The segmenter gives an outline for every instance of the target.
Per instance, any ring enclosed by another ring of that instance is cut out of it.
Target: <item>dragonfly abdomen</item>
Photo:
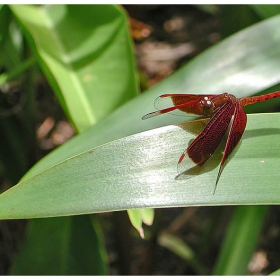
[[[248,97],[238,99],[238,103],[239,102],[241,106],[245,106],[261,102],[275,98],[276,98],[280,97],[280,91],[278,91],[268,94],[258,96]]]

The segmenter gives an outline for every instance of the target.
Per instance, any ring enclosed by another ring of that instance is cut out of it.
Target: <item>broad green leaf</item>
[[[234,215],[229,224],[225,239],[222,244],[221,251],[218,261],[214,270],[214,275],[245,275],[248,270],[248,265],[254,251],[256,244],[258,240],[266,212],[267,207],[263,206],[238,206],[235,211]]]
[[[15,261],[12,271],[12,275],[100,275],[105,274],[104,257],[104,253],[100,244],[99,234],[96,230],[99,228],[95,221],[94,228],[91,223],[92,217],[88,216],[79,216],[77,217],[64,217],[49,219],[37,219],[30,222],[28,229],[27,239]]]
[[[114,109],[136,95],[137,90],[135,80],[134,57],[125,14],[119,7],[111,5],[45,5],[41,6],[19,5],[10,5],[11,9],[24,28],[29,43],[33,48],[40,64],[67,115],[80,132],[101,119]]]
[[[255,94],[268,88],[280,82],[280,30],[278,27],[280,24],[280,15],[246,29],[232,36],[206,51],[175,73],[163,81],[140,96],[122,106],[105,119],[77,136],[61,147],[46,157],[28,172],[24,178],[25,179],[70,157],[107,142],[136,133],[164,125],[185,121],[185,118],[175,116],[168,114],[143,121],[140,118],[147,113],[155,110],[153,104],[156,97],[165,93],[217,93],[228,92],[239,97]]]
[[[280,114],[259,114],[248,116],[248,124],[240,145],[226,166],[220,179],[215,195],[212,194],[218,170],[222,150],[217,151],[204,167],[195,171],[192,176],[176,179],[178,158],[189,142],[195,136],[186,132],[187,124],[178,126],[171,125],[120,139],[73,157],[22,182],[7,191],[0,196],[0,219],[10,219],[59,216],[128,209],[154,207],[168,207],[192,205],[221,205],[244,204],[280,204],[279,179],[280,153],[279,145],[280,141]]]

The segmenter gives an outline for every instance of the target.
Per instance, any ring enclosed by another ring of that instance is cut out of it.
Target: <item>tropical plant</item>
[[[132,45],[126,15],[121,7],[108,5],[77,6],[65,5],[44,6],[4,5],[0,7],[0,42],[1,46],[0,63],[5,72],[0,76],[1,85],[19,77],[21,73],[28,73],[23,83],[27,93],[24,108],[24,119],[12,115],[1,120],[1,172],[15,185],[0,195],[0,219],[32,219],[29,224],[27,239],[14,265],[12,274],[106,274],[105,252],[98,223],[92,213],[127,210],[135,227],[143,234],[142,221],[150,225],[154,217],[151,208],[226,205],[238,205],[231,220],[213,274],[244,274],[258,238],[268,207],[258,205],[280,204],[278,168],[280,153],[278,148],[280,117],[279,113],[249,114],[247,127],[240,145],[224,169],[216,193],[212,195],[221,153],[216,153],[202,173],[187,180],[175,180],[178,158],[193,136],[184,130],[188,124],[174,125],[186,119],[168,115],[144,121],[140,118],[153,109],[153,99],[164,93],[219,93],[227,91],[238,97],[264,93],[279,89],[280,79],[280,29],[280,16],[269,17],[275,14],[275,7],[246,6],[247,11],[254,14],[254,20],[246,24],[256,23],[228,37],[199,55],[172,75],[142,94],[137,96],[137,79]],[[46,156],[30,169],[30,155],[35,144],[34,109],[34,81],[39,67],[47,78],[64,112],[75,128],[78,135]],[[160,244],[170,249],[192,263],[198,273],[202,273],[196,253],[187,254],[189,247],[173,236],[162,234],[159,239]],[[280,105],[280,100],[275,99],[247,110],[271,111],[272,106]]]

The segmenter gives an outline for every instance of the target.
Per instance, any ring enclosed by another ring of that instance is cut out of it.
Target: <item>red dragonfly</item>
[[[274,98],[280,97],[280,91],[276,91],[265,95],[242,98],[237,98],[233,95],[226,93],[215,95],[176,94],[164,94],[155,99],[155,107],[160,110],[147,114],[142,117],[143,120],[155,116],[166,113],[183,114],[188,113],[210,118],[209,122],[183,153],[179,159],[178,164],[182,162],[186,155],[198,166],[203,166],[208,159],[212,156],[220,143],[229,126],[229,132],[219,169],[213,194],[214,193],[226,161],[239,142],[245,129],[247,121],[247,117],[245,112],[242,107]]]

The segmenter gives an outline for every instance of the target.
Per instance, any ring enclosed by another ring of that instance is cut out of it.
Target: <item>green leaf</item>
[[[269,4],[271,5],[250,5],[253,10],[262,18],[265,19],[273,16],[278,15],[280,14],[280,6],[278,5],[273,5]]]
[[[0,65],[3,69],[1,71],[6,70],[15,72],[18,64],[21,63],[22,39],[22,35],[18,27],[12,19],[12,14],[7,5],[1,5],[0,10]]]
[[[221,252],[214,271],[214,275],[245,275],[248,270],[248,265],[254,251],[262,226],[266,212],[267,207],[263,206],[238,206],[236,209],[232,219],[230,221],[226,235],[221,248]]]
[[[34,57],[32,57],[23,62],[14,69],[6,73],[0,75],[0,86],[1,86],[6,83],[17,77],[29,68],[35,64],[35,60]]]
[[[47,5],[43,6],[11,5],[11,9],[24,28],[27,38],[35,53],[42,68],[57,96],[63,108],[75,126],[80,132],[101,119],[113,110],[136,95],[137,91],[135,80],[134,57],[125,14],[119,7],[111,5]]]
[[[229,4],[231,5],[225,4],[227,5],[222,5],[220,6],[221,10],[221,33],[223,37],[225,37],[233,34],[234,33],[239,31],[259,21],[260,19],[254,11],[249,5],[243,5]]]
[[[280,269],[279,269],[275,271],[268,275],[271,276],[280,276]]]
[[[158,240],[159,244],[160,245],[168,249],[179,256],[183,259],[196,271],[198,275],[205,275],[205,271],[204,271],[203,267],[198,261],[193,250],[181,239],[180,238],[170,234],[164,233],[163,233],[159,236]]]
[[[129,218],[132,224],[136,229],[141,237],[144,238],[144,231],[142,227],[142,223],[144,223],[147,225],[152,225],[154,218],[154,210],[149,208],[145,209],[129,209],[128,212]]]
[[[100,244],[98,228],[98,224],[94,222],[94,228],[91,222],[93,218],[89,216],[78,216],[76,217],[64,217],[49,219],[37,219],[29,222],[27,239],[15,261],[12,271],[12,275],[100,275],[105,274],[104,259],[104,253]]]
[[[28,179],[23,181],[0,196],[0,219],[9,219],[60,216],[137,208],[192,205],[221,205],[244,204],[280,204],[279,179],[280,151],[279,147],[280,135],[280,114],[249,115],[247,128],[243,136],[241,144],[223,171],[216,193],[212,195],[221,156],[221,150],[215,153],[208,163],[189,178],[176,179],[178,158],[194,135],[186,133],[187,125],[173,126],[168,126],[145,132],[117,140],[69,159]]]

